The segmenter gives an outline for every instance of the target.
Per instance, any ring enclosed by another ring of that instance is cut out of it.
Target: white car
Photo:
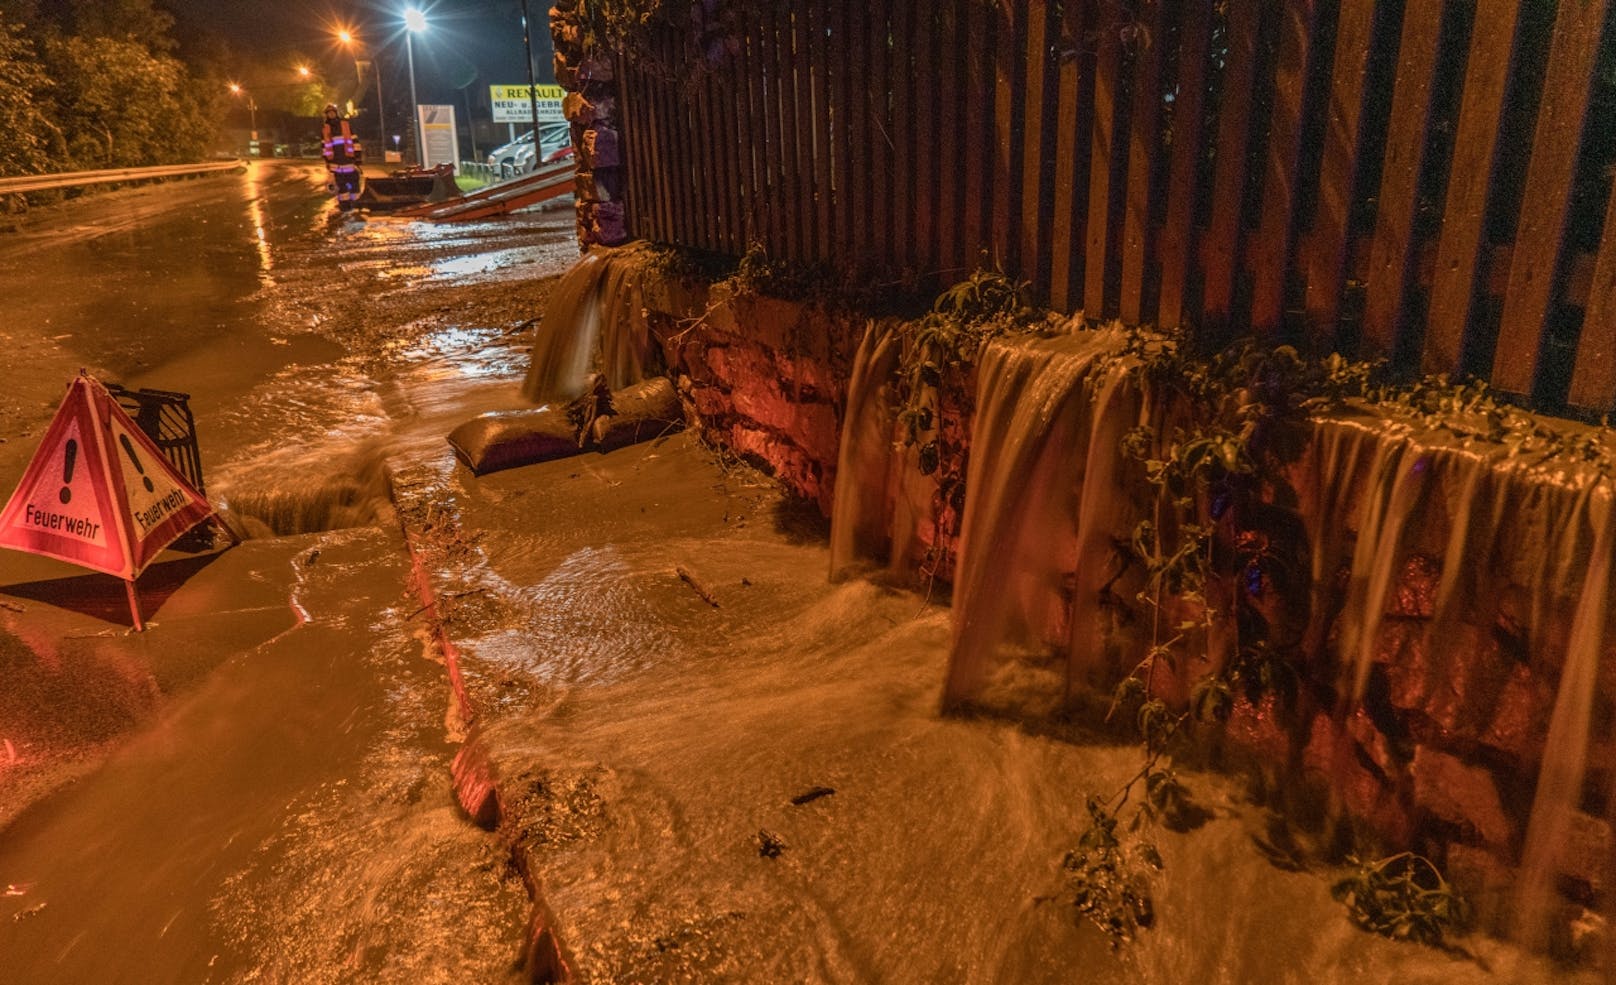
[[[534,148],[531,129],[513,141],[494,150],[487,158],[488,165],[504,170],[508,168],[514,173],[521,173],[534,169]],[[539,149],[541,153],[541,161],[545,161],[563,148],[571,145],[570,125],[564,123],[542,124],[539,130]]]

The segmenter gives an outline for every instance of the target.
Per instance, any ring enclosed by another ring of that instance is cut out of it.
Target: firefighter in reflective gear
[[[341,116],[336,105],[328,103],[324,109],[324,122],[322,127],[323,155],[334,186],[340,211],[349,211],[354,208],[360,192],[362,149],[358,140],[352,133],[349,120]]]

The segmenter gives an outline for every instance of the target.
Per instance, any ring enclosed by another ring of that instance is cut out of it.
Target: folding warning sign
[[[72,384],[17,487],[0,515],[0,546],[55,558],[132,581],[157,554],[187,530],[213,515],[206,499],[179,474],[97,380],[82,374]]]

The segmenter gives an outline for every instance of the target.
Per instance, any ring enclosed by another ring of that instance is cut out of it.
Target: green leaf
[[[1191,692],[1190,703],[1193,717],[1201,723],[1208,724],[1227,722],[1232,712],[1233,706],[1233,695],[1226,681],[1213,677],[1206,677],[1196,682]]]

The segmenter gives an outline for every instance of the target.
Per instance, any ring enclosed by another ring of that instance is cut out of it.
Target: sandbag
[[[661,376],[613,392],[605,389],[604,379],[596,375],[590,377],[585,394],[564,407],[492,412],[481,415],[457,427],[447,438],[458,458],[477,475],[575,455],[590,447],[604,453],[666,434],[683,427],[682,406],[672,382]]]
[[[459,459],[478,475],[579,454],[583,450],[574,427],[563,410],[546,408],[486,413],[466,422],[450,433],[447,439]]]
[[[594,419],[590,429],[594,445],[603,453],[642,441],[649,440],[678,429],[683,425],[682,406],[672,382],[664,377],[656,377],[612,393],[610,402],[611,412]]]

